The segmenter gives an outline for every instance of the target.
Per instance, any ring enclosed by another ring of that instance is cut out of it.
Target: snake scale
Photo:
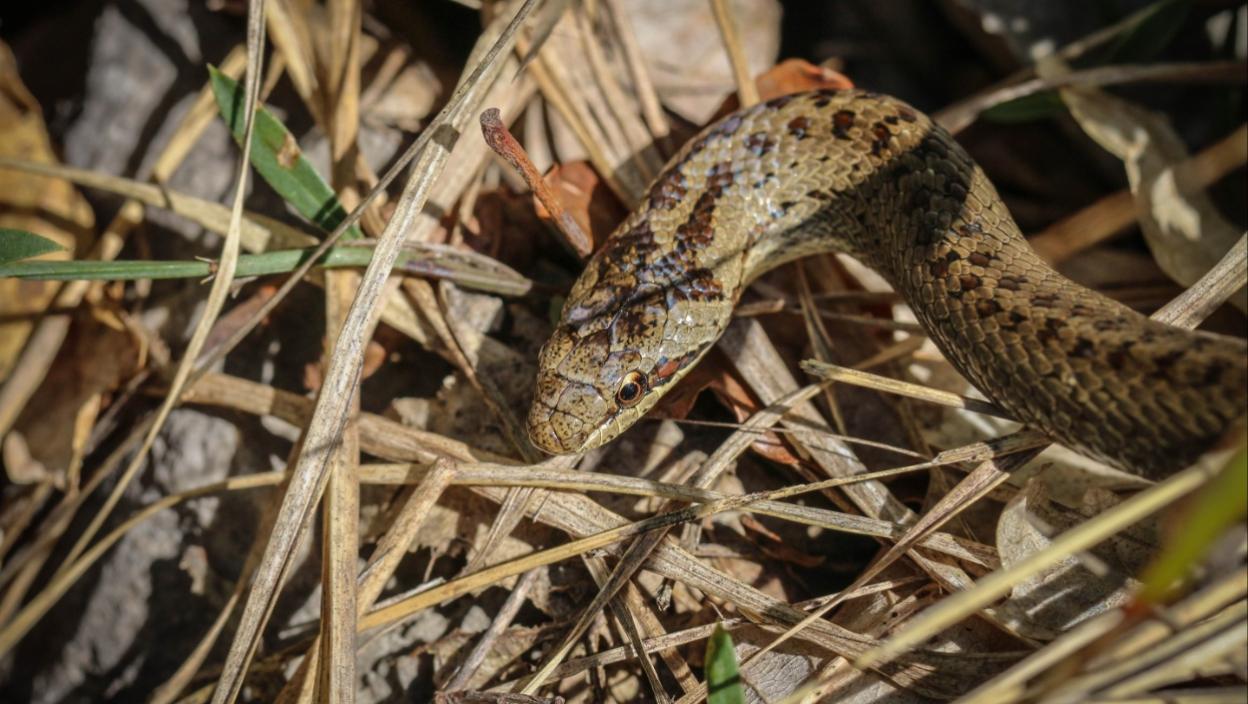
[[[1248,345],[1242,339],[1181,329],[1158,323],[1055,272],[1029,247],[986,174],[942,127],[902,101],[865,90],[811,92],[781,97],[729,115],[703,130],[670,161],[639,205],[594,255],[568,296],[558,325],[542,351],[528,430],[534,444],[552,455],[582,452],[609,441],[646,413],[712,346],[731,319],[734,306],[750,281],[777,265],[815,252],[836,251],[851,254],[883,275],[911,306],[923,328],[955,368],[983,393],[1020,420],[1084,454],[1147,477],[1161,477],[1190,462],[1246,410]]]

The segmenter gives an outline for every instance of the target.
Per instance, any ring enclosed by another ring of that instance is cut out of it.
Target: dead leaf
[[[854,88],[853,81],[839,71],[812,64],[802,59],[786,59],[755,78],[755,82],[760,99],[764,101],[785,95],[823,89],[845,90]],[[726,98],[716,113],[716,117],[725,115],[739,108],[738,97],[734,94]]]
[[[793,93],[824,89],[845,90],[855,88],[852,80],[838,71],[825,67],[815,65],[801,59],[789,59],[781,62],[755,79],[761,98],[765,100]]]
[[[108,311],[97,311],[97,315],[83,315],[71,326],[69,335],[45,380],[23,410],[12,430],[4,439],[3,456],[10,480],[16,483],[52,481],[59,489],[74,485],[91,430],[101,409],[105,407],[109,395],[142,367],[144,346],[142,340]]]
[[[735,90],[732,70],[715,22],[710,3],[705,0],[634,0],[616,6],[628,15],[655,86],[665,106],[693,124],[707,124],[725,97]],[[743,50],[751,75],[756,75],[774,64],[779,52],[781,8],[776,0],[730,0],[729,6],[740,32]]]
[[[999,611],[1005,621],[1022,635],[1046,641],[1090,617],[1127,603],[1138,583],[1130,578],[1145,562],[1149,541],[1135,530],[1107,541],[1095,550],[1081,555],[1072,555],[1046,571],[1016,586]],[[997,545],[1003,568],[1007,569],[1051,544],[1052,538],[1086,519],[1084,514],[1095,515],[1117,503],[1117,496],[1102,489],[1092,488],[1084,496],[1085,506],[1076,514],[1060,511],[1050,499],[1046,483],[1042,477],[1033,480],[1006,505],[997,528]]]
[[[1239,238],[1240,232],[1223,217],[1198,182],[1179,165],[1189,159],[1187,148],[1165,117],[1098,89],[1087,87],[1066,87],[1059,91],[1072,116],[1086,133],[1101,146],[1122,160],[1136,205],[1137,218],[1149,247],[1162,270],[1183,286],[1190,286],[1215,265]],[[1051,78],[1067,72],[1067,67],[1055,59],[1038,63],[1037,71],[1042,77]],[[1242,289],[1230,300],[1242,311],[1248,311],[1248,291]]]
[[[492,257],[505,264],[524,271],[534,259],[535,243],[541,240],[532,234],[541,231],[543,226],[529,196],[525,194],[515,194],[506,189],[497,189],[480,193],[466,227],[462,229],[464,234],[463,243],[476,252]]]
[[[67,259],[86,251],[93,240],[94,214],[85,199],[67,181],[30,175],[10,170],[0,170],[0,226],[34,232],[63,246],[67,251],[47,255],[47,259]],[[7,44],[0,42],[0,155],[40,163],[57,162],[38,103],[25,87],[17,71],[16,61]],[[38,316],[50,303],[62,284],[9,278],[0,280],[0,381],[7,377]]]
[[[574,219],[584,232],[589,234],[596,246],[605,240],[628,213],[623,206],[601,179],[591,165],[585,161],[573,161],[554,165],[543,177],[565,209]],[[534,198],[535,208],[538,216],[549,225],[554,226],[550,213]]]

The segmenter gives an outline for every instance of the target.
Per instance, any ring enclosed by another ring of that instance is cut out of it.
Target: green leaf
[[[1190,9],[1190,0],[1161,0],[1152,5],[1137,21],[1121,32],[1107,50],[1099,63],[1136,63],[1152,60],[1167,47],[1182,28]]]
[[[708,693],[707,704],[742,704],[745,700],[741,682],[735,650],[731,637],[720,623],[708,640],[705,661],[705,670]]]
[[[301,215],[327,232],[331,231],[345,219],[347,213],[333,191],[302,154],[295,138],[275,116],[260,105],[256,112],[251,155],[251,164],[263,179]],[[245,123],[243,109],[245,101],[241,84],[209,65],[211,85],[220,111],[238,144],[242,144]],[[342,236],[348,240],[363,237],[358,227],[352,226]]]
[[[504,295],[520,296],[529,293],[533,283],[518,273],[493,259],[474,252],[457,250],[441,245],[410,243],[405,245],[395,268],[399,272],[448,280],[462,287]],[[216,263],[204,261],[128,261],[70,260],[55,261],[12,262],[0,265],[0,277],[14,277],[39,280],[117,280],[202,278],[212,275]],[[313,248],[284,250],[240,256],[236,273],[238,277],[262,276],[293,271],[313,252]],[[364,267],[372,257],[372,247],[362,243],[332,246],[318,264],[327,268]]]
[[[63,247],[51,240],[33,233],[21,230],[0,228],[0,264],[6,264],[58,251],[64,251]]]
[[[1056,91],[1044,91],[1025,96],[996,105],[983,112],[981,116],[985,120],[1005,124],[1015,124],[1050,118],[1065,112],[1067,108]]]
[[[1167,47],[1181,29],[1190,9],[1190,0],[1159,0],[1133,23],[1123,29],[1109,46],[1082,64],[1101,65],[1139,63],[1153,59]],[[1067,111],[1057,91],[1043,91],[997,105],[984,111],[981,116],[984,120],[1004,124],[1017,124],[1052,118]]]
[[[1161,552],[1142,577],[1143,587],[1137,598],[1140,602],[1151,604],[1164,603],[1192,572],[1193,568],[1201,563],[1214,543],[1220,539],[1231,526],[1243,521],[1248,514],[1248,443],[1241,442],[1240,449],[1218,475],[1210,480],[1196,495],[1186,508],[1181,530],[1175,532],[1165,544]]]

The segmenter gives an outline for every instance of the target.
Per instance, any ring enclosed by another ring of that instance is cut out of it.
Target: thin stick
[[[1231,296],[1244,287],[1248,272],[1248,233],[1245,233],[1214,267],[1183,293],[1155,312],[1151,317],[1156,320],[1181,327],[1193,328],[1206,318]]]
[[[490,108],[481,113],[480,120],[483,137],[492,150],[510,164],[520,175],[555,221],[566,242],[582,258],[589,256],[593,248],[592,239],[581,229],[546,183],[532,161],[501,119],[500,111],[496,108]]]
[[[900,395],[950,407],[957,408],[1009,420],[1015,420],[1007,412],[990,402],[967,397],[956,393],[933,388],[884,376],[819,361],[811,359],[803,362],[802,366],[805,371],[826,380],[846,383],[861,387]]]
[[[739,103],[744,108],[757,104],[761,100],[751,75],[747,60],[741,47],[740,38],[732,12],[726,0],[711,0],[711,4],[719,31],[729,58],[737,87]]]
[[[670,133],[670,127],[644,61],[641,57],[641,51],[629,19],[616,5],[619,0],[606,0],[603,5],[610,16],[617,33],[626,63],[642,108],[642,114],[655,141],[661,143]]]
[[[1241,84],[1245,81],[1248,64],[1232,61],[1212,62],[1185,62],[1144,65],[1119,65],[1103,66],[1069,73],[1053,78],[1038,77],[1015,84],[1001,87],[971,97],[937,113],[933,119],[952,133],[957,133],[969,126],[985,110],[1010,101],[1051,89],[1070,86],[1100,86],[1144,82],[1194,82],[1217,83],[1227,82]]]

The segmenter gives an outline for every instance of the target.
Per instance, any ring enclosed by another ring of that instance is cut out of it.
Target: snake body
[[[751,279],[780,264],[818,251],[850,253],[883,275],[911,306],[923,328],[957,370],[998,405],[1055,440],[1095,458],[1148,477],[1162,476],[1190,461],[1246,409],[1248,347],[1242,339],[1174,328],[1154,321],[1055,272],[1029,247],[987,176],[945,130],[902,101],[869,91],[817,91],[782,97],[729,115],[704,130],[672,158],[640,204],[594,255],[567,298],[560,321],[542,352],[528,428],[533,444],[552,454],[582,452],[612,439],[639,418],[701,358],[729,323],[734,305]]]

